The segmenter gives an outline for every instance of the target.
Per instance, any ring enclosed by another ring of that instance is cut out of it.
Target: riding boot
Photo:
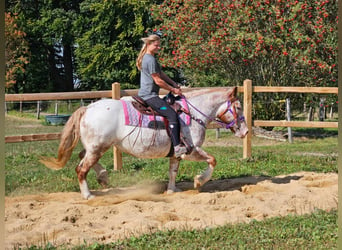
[[[180,158],[181,156],[182,155],[187,153],[188,151],[186,147],[182,145],[178,144],[180,145],[178,145],[174,147],[175,155],[176,158]]]
[[[183,154],[187,153],[188,152],[186,147],[185,146],[180,144],[180,127],[178,123],[170,123],[169,126],[171,134],[171,140],[174,146],[175,157],[178,158]]]

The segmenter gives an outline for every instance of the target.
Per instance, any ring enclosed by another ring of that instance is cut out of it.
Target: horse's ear
[[[236,87],[234,87],[230,89],[228,95],[228,99],[231,100],[237,97],[237,92],[238,88]]]

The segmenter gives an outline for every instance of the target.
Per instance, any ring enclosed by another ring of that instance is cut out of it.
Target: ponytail
[[[142,61],[143,57],[146,53],[147,49],[147,45],[151,44],[153,42],[161,40],[159,39],[161,38],[157,35],[153,35],[155,34],[151,35],[148,35],[150,36],[141,39],[144,43],[141,49],[137,59],[136,61],[136,65],[139,70],[141,70],[142,65]]]

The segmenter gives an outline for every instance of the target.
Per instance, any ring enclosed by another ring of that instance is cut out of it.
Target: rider
[[[182,95],[180,86],[167,76],[162,70],[155,56],[158,52],[160,48],[160,37],[154,34],[142,39],[144,43],[136,62],[137,67],[141,71],[140,82],[140,88],[138,94],[150,107],[161,115],[167,118],[169,122],[169,126],[171,133],[171,140],[174,147],[175,157],[179,157],[183,154],[187,153],[186,147],[180,143],[180,124],[178,119],[178,115],[170,106],[166,101],[159,97],[159,93],[160,87],[178,95]]]

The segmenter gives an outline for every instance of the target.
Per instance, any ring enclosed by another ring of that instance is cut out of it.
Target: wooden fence
[[[238,87],[238,92],[244,94],[243,101],[244,113],[249,131],[252,131],[252,126],[293,127],[328,128],[338,128],[338,122],[305,121],[280,121],[252,120],[252,94],[263,92],[273,93],[277,92],[298,93],[336,94],[338,94],[338,87],[278,87],[252,86],[252,80],[245,80],[242,87]],[[120,83],[112,83],[112,91],[100,91],[78,92],[43,93],[25,94],[5,94],[5,101],[30,101],[53,100],[88,99],[107,98],[119,99],[119,97],[136,95],[138,90],[120,90]],[[60,139],[60,133],[52,133],[50,134],[39,134],[29,135],[7,136],[5,138],[5,143],[50,140]],[[252,142],[252,133],[249,133],[243,140],[243,158],[250,158],[252,154],[251,140]],[[114,169],[117,170],[121,169],[122,165],[122,159],[121,152],[114,147]],[[204,88],[185,88],[181,91],[186,92]],[[160,94],[162,95],[167,94],[167,90],[161,90]]]

